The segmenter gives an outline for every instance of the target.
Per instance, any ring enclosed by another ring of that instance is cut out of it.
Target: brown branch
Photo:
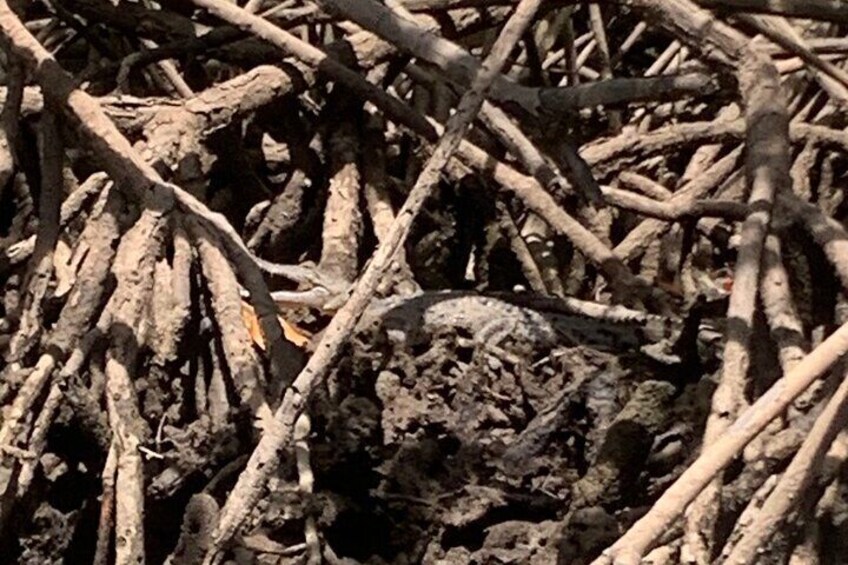
[[[489,103],[484,103],[481,113],[481,117],[485,125],[496,134],[499,140],[521,163],[528,172],[549,192],[556,195],[565,190],[576,189],[586,201],[596,204],[603,202],[597,183],[591,175],[588,164],[578,155],[573,155],[583,163],[569,168],[569,179],[565,177],[556,164],[547,159],[519,127],[512,123],[508,115],[497,107]],[[589,171],[589,175],[580,175],[583,170]],[[574,183],[573,189],[569,180]]]
[[[523,273],[533,291],[541,295],[545,295],[550,293],[544,280],[540,267],[533,256],[527,243],[521,235],[509,210],[505,204],[501,202],[496,203],[499,222],[502,230],[509,240],[511,249],[519,261]]]
[[[237,6],[217,0],[192,0],[196,5],[205,9],[235,26],[249,32],[274,45],[286,53],[294,56],[314,68],[326,73],[362,98],[370,101],[392,119],[420,131],[426,131],[430,129],[421,116],[411,110],[400,101],[376,86],[362,79],[360,75],[332,58],[316,47],[299,39],[260,17],[248,13]],[[315,80],[306,80],[311,85]]]
[[[344,100],[350,96],[343,88],[333,92],[333,100],[329,103],[328,114],[329,121],[327,139],[330,173],[327,201],[324,214],[321,257],[318,269],[332,278],[350,282],[356,279],[362,230],[362,215],[360,211],[360,200],[362,196],[361,172],[359,163],[360,153],[357,149],[362,137],[357,126],[362,110],[360,105]]]
[[[840,0],[805,0],[801,2],[787,2],[783,0],[698,0],[698,4],[707,8],[779,15],[796,18],[805,18],[842,23],[848,22],[848,7]]]
[[[209,88],[177,105],[164,105],[146,112],[149,116],[145,121],[142,134],[144,139],[139,148],[143,156],[160,171],[174,170],[176,182],[194,194],[201,194],[208,181],[207,176],[215,159],[204,143],[210,133],[228,125],[269,103],[284,96],[299,93],[308,86],[295,71],[264,65],[255,68],[232,79]]]
[[[25,78],[23,65],[12,56],[8,73],[8,87],[0,116],[0,199],[5,194],[6,186],[14,174],[16,163],[16,155],[18,139],[19,117],[25,97],[24,82]]]
[[[10,518],[17,492],[16,485],[21,468],[20,462],[14,454],[15,444],[23,434],[19,428],[48,381],[57,363],[56,354],[43,354],[17,393],[11,406],[4,418],[0,432],[0,467],[3,471],[0,475],[0,528],[4,528]]]
[[[106,200],[106,205],[102,214],[88,223],[80,239],[80,244],[84,249],[84,259],[80,268],[79,279],[85,284],[75,284],[47,342],[47,347],[17,393],[10,409],[4,416],[3,424],[0,428],[0,464],[12,470],[4,479],[12,479],[18,471],[17,462],[8,458],[1,447],[13,445],[21,433],[20,426],[22,419],[31,411],[49,380],[57,363],[66,356],[71,355],[59,376],[58,383],[79,371],[93,339],[78,345],[90,322],[102,306],[103,295],[106,291],[106,280],[115,252],[112,246],[119,233],[120,224],[117,218],[123,202],[118,192],[112,192]],[[4,480],[0,485],[0,492],[7,492],[0,506],[0,526],[5,523],[11,509],[11,498],[7,499],[10,480]],[[90,333],[93,337],[103,332]]]
[[[593,35],[596,42],[601,61],[601,78],[605,80],[611,80],[613,77],[610,55],[609,46],[607,39],[603,17],[600,6],[596,3],[590,3],[588,7],[591,27]],[[614,132],[620,132],[622,125],[622,119],[621,112],[617,110],[609,110],[608,115],[610,129]]]
[[[93,565],[109,565],[109,550],[114,518],[115,506],[115,484],[118,454],[117,442],[112,440],[102,472],[101,481],[102,485],[101,504],[97,532],[97,538]]]
[[[474,168],[483,171],[491,171],[496,180],[504,187],[512,190],[532,209],[541,215],[558,231],[571,239],[584,255],[600,267],[622,296],[626,296],[644,287],[629,271],[626,266],[615,258],[607,247],[590,232],[558,206],[555,202],[535,181],[498,162],[492,167],[492,159],[486,152],[463,140],[457,152],[461,159]],[[323,52],[299,40],[260,18],[250,15],[233,5],[216,0],[196,0],[196,3],[237,26],[248,30],[311,64],[316,65],[356,93],[363,95],[373,102],[391,118],[412,128],[431,140],[441,130],[428,122],[424,126],[420,123],[423,118],[396,99],[364,80],[357,74],[326,56]],[[260,261],[262,268],[272,273],[276,272]]]
[[[618,176],[618,180],[631,188],[640,192],[654,200],[662,202],[669,200],[673,197],[674,193],[661,184],[640,174],[629,171],[624,171]]]
[[[848,230],[839,222],[827,216],[816,205],[803,201],[790,192],[779,193],[779,205],[784,208],[793,216],[797,217],[816,242],[822,247],[826,257],[833,267],[844,288],[848,289]]]
[[[396,215],[392,205],[387,181],[386,160],[386,143],[384,131],[385,122],[378,115],[368,115],[363,132],[363,143],[367,157],[363,161],[362,166],[364,183],[363,187],[366,204],[376,238],[381,245],[386,239]],[[396,292],[403,295],[420,291],[405,257],[405,250],[400,248],[394,259],[393,268],[395,272],[393,278]]]
[[[630,192],[610,187],[602,187],[602,192],[607,201],[614,206],[666,221],[677,221],[684,218],[717,217],[726,218],[732,220],[742,220],[748,215],[749,206],[738,202],[725,200],[702,200],[698,199],[686,201],[679,200],[675,203],[669,202],[662,202]]]
[[[36,470],[40,464],[40,458],[46,448],[49,431],[61,403],[64,398],[64,394],[57,383],[55,373],[54,380],[50,388],[41,410],[33,424],[27,448],[28,452],[33,458],[23,462],[18,479],[17,499],[22,500],[26,495],[32,482],[36,475]]]
[[[788,133],[788,113],[781,89],[779,75],[769,59],[753,51],[739,69],[740,90],[745,100],[745,117],[747,125],[746,148],[746,175],[750,187],[749,214],[742,226],[737,262],[734,270],[732,291],[727,312],[728,323],[720,382],[714,394],[704,437],[704,445],[709,445],[722,436],[746,404],[745,395],[750,357],[750,339],[752,334],[762,254],[775,195],[791,187]],[[717,516],[720,483],[717,479],[702,493],[689,510],[687,517],[686,538],[691,550],[700,555],[710,555],[714,522]]]
[[[149,314],[148,309],[153,287],[153,274],[156,261],[163,248],[165,233],[165,218],[157,211],[151,208],[143,212],[139,220],[121,240],[113,269],[117,282],[117,286],[106,308],[113,314],[109,329],[111,341],[106,358],[106,395],[110,426],[117,445],[115,533],[116,537],[116,564],[140,563],[144,561],[144,473],[139,448],[143,442],[144,427],[133,382],[137,358],[146,341],[145,328]]]
[[[308,497],[313,493],[314,477],[310,461],[310,454],[308,441],[311,430],[311,420],[307,414],[303,413],[298,418],[294,427],[293,437],[295,457],[298,476],[298,489]],[[315,516],[309,515],[305,517],[304,534],[307,553],[307,565],[320,565],[322,562],[320,544]]]
[[[783,263],[780,239],[774,235],[768,235],[763,260],[763,274],[760,284],[760,291],[763,307],[772,337],[778,348],[779,362],[784,373],[789,372],[803,357],[806,353],[804,346],[804,329],[792,297],[789,276]]]
[[[271,410],[266,399],[264,378],[259,360],[255,354],[252,341],[242,319],[241,311],[242,307],[237,280],[226,260],[221,243],[195,219],[185,218],[186,227],[199,254],[202,271],[210,293],[212,314],[217,324],[217,331],[227,364],[232,385],[244,405],[250,408],[256,419],[255,426],[262,428],[271,417]]]
[[[87,222],[74,251],[75,255],[83,258],[77,274],[77,279],[69,294],[65,304],[47,342],[49,347],[58,349],[63,355],[69,355],[81,339],[102,309],[108,287],[107,280],[115,253],[114,245],[129,219],[124,214],[125,199],[116,189],[107,189],[103,211]]]
[[[63,147],[55,114],[46,111],[42,116],[39,129],[39,155],[41,163],[41,187],[39,199],[39,223],[34,246],[32,267],[27,284],[27,292],[24,311],[20,319],[20,325],[10,344],[9,362],[18,362],[37,345],[38,337],[42,331],[43,307],[47,294],[48,286],[53,273],[53,256],[60,229],[60,210],[64,192],[63,173]]]

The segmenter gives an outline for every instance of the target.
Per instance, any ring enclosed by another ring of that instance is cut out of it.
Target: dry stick
[[[610,64],[613,67],[617,66],[623,58],[632,48],[644,33],[648,26],[644,21],[639,21],[627,37],[622,42],[617,52],[611,58]]]
[[[608,243],[608,228],[599,217],[599,211],[593,206],[604,202],[596,181],[592,175],[591,169],[569,144],[568,140],[558,140],[552,143],[560,146],[557,150],[559,159],[565,163],[562,167],[567,171],[567,180],[555,161],[544,156],[504,112],[492,104],[484,103],[481,113],[484,123],[517,158],[546,191],[561,198],[563,191],[572,190],[572,185],[582,197],[580,212],[589,225],[590,232],[607,247]]]
[[[115,194],[110,194],[106,202],[106,208],[101,216],[88,223],[80,239],[83,245],[93,245],[86,251],[78,282],[74,286],[48,340],[48,346],[19,390],[10,409],[4,418],[0,433],[0,463],[8,464],[1,447],[11,445],[18,433],[18,425],[29,412],[47,384],[56,365],[63,356],[67,356],[86,330],[90,321],[101,306],[101,301],[106,288],[106,281],[114,252],[112,245],[118,235],[119,227],[116,217],[121,206],[121,199]],[[62,379],[80,367],[69,359],[63,372]],[[0,527],[8,515],[10,504],[0,504]],[[5,482],[0,485],[0,490],[8,488]]]
[[[675,56],[680,52],[682,45],[678,40],[673,40],[659,56],[654,61],[644,73],[644,77],[651,77],[660,75],[664,71]],[[632,114],[631,123],[637,123],[644,124],[644,126],[638,126],[641,130],[650,123],[650,117],[644,118],[649,110],[643,107],[638,109]]]
[[[808,70],[809,65],[800,57],[794,57],[792,58],[780,60],[775,63],[778,70],[783,77],[802,71]],[[820,56],[821,60],[836,64],[840,64],[844,62],[848,56],[843,54],[826,54]],[[826,76],[821,78],[826,80]],[[817,74],[815,76],[821,76]]]
[[[715,20],[713,16],[687,0],[633,0],[627,3],[650,13],[655,23],[669,30],[679,39],[711,60],[725,66],[739,67],[740,90],[746,106],[748,179],[752,186],[750,199],[752,209],[742,228],[742,240],[728,313],[731,322],[719,387],[715,393],[704,442],[707,447],[713,440],[720,444],[744,398],[745,380],[748,364],[748,346],[755,307],[761,254],[775,191],[789,182],[788,116],[780,91],[779,75],[769,59],[750,48],[746,37],[733,28]],[[709,489],[701,494],[695,507],[691,509],[687,517],[686,539],[699,562],[709,560],[709,548],[720,486],[714,476]],[[635,549],[625,542],[626,535],[612,547],[624,548],[624,562],[637,562],[648,548],[648,544],[639,544]],[[644,517],[630,532],[648,519]],[[660,500],[667,497],[673,486]]]
[[[179,96],[186,99],[194,96],[194,92],[186,82],[178,70],[174,59],[164,59],[157,62],[157,64],[167,80],[171,85]],[[147,49],[155,49],[159,46],[155,41],[147,39],[141,39],[141,44]],[[145,3],[149,9],[150,7],[146,1]]]
[[[789,372],[806,354],[803,326],[797,312],[791,292],[789,277],[782,260],[780,239],[775,234],[769,234],[766,240],[762,264],[763,274],[760,281],[760,297],[772,339],[777,347],[780,366],[784,374]],[[749,466],[765,457],[764,452],[775,434],[782,426],[771,426],[757,437],[745,450],[745,459]],[[809,395],[817,387],[811,387],[804,396]]]
[[[73,254],[83,257],[76,279],[48,341],[49,348],[56,348],[65,355],[73,357],[71,350],[76,347],[102,308],[104,297],[108,289],[108,278],[115,252],[114,245],[126,223],[132,220],[124,215],[125,200],[117,190],[110,189],[102,197],[105,201],[102,212],[87,221]],[[71,370],[73,363],[68,359],[62,372],[66,375],[76,372]]]
[[[609,80],[613,78],[612,68],[610,58],[609,47],[604,26],[603,16],[599,5],[595,3],[591,3],[588,7],[592,32],[597,43],[599,53],[601,57],[601,78],[605,80]],[[620,110],[608,110],[608,114],[610,129],[615,132],[620,132],[622,124],[622,116]]]
[[[619,170],[621,167],[619,161],[623,159],[634,159],[644,156],[657,154],[670,148],[688,144],[714,143],[742,139],[745,133],[744,120],[736,120],[728,122],[719,119],[711,122],[698,122],[667,126],[650,132],[638,133],[631,131],[612,138],[586,144],[580,150],[581,155],[596,171]]]
[[[18,483],[17,496],[18,500],[22,499],[26,494],[35,476],[36,469],[40,464],[40,457],[46,447],[48,434],[54,418],[64,395],[58,384],[54,382],[50,389],[39,414],[32,426],[32,430],[27,449],[28,453],[32,455],[32,459],[24,461],[18,477]]]
[[[250,115],[264,105],[287,94],[299,94],[307,85],[307,81],[294,80],[295,72],[272,66],[263,65],[207,89],[180,104],[161,104],[147,112],[148,116],[142,127],[142,139],[139,149],[144,157],[159,170],[173,171],[174,177],[181,187],[196,195],[205,194],[209,183],[208,175],[216,160],[205,141],[210,134],[246,115]],[[191,164],[186,164],[185,155],[192,155]]]
[[[788,2],[784,0],[698,0],[698,4],[705,7],[719,9],[726,9],[744,12],[753,12],[780,15],[788,17],[807,18],[815,20],[822,20],[840,23],[848,23],[848,6],[840,0],[805,0],[801,2]]]
[[[156,264],[154,272],[154,282],[151,309],[152,327],[150,333],[149,345],[152,353],[151,360],[152,364],[162,366],[167,360],[176,358],[178,339],[175,331],[177,327],[173,320],[173,316],[176,310],[172,293],[173,286],[174,270],[164,256]]]
[[[727,314],[728,323],[720,381],[714,394],[703,441],[707,446],[721,437],[744,406],[750,355],[749,349],[755,311],[761,259],[775,194],[791,186],[789,174],[790,164],[788,136],[788,114],[781,90],[779,75],[769,59],[753,51],[741,66],[739,72],[740,89],[746,101],[745,116],[748,127],[746,142],[746,174],[751,190],[749,198],[750,213],[743,224]],[[699,497],[687,513],[686,539],[697,559],[709,560],[721,486],[720,480],[715,480]]]
[[[289,389],[274,416],[275,425],[264,434],[223,508],[215,537],[216,548],[207,555],[207,561],[215,561],[218,552],[234,535],[252,509],[253,505],[260,495],[269,474],[276,469],[279,457],[288,446],[292,436],[293,426],[312,392],[326,377],[365,309],[397,250],[405,240],[416,216],[438,182],[440,176],[480,108],[485,92],[504,65],[511,50],[533,18],[541,0],[522,0],[496,40],[470,90],[461,98],[456,112],[448,122],[445,131],[399,212],[385,240],[378,248],[346,303],[332,319],[314,353]]]
[[[672,34],[681,42],[702,55],[706,59],[719,65],[733,69],[747,57],[749,49],[749,39],[736,29],[718,20],[708,11],[700,8],[689,0],[622,0],[623,5],[630,6],[646,12],[649,17],[645,19],[654,26],[664,28]]]
[[[804,329],[792,297],[789,276],[783,263],[780,239],[771,233],[767,238],[763,263],[763,275],[760,285],[761,300],[772,337],[778,347],[779,362],[784,373],[788,373],[806,354],[804,347]]]
[[[177,356],[177,346],[186,327],[191,317],[192,296],[191,295],[192,265],[194,258],[192,248],[182,222],[175,222],[173,229],[173,248],[171,298],[172,307],[170,314],[171,318],[167,330],[174,341],[171,345],[173,349],[171,352],[174,358]]]
[[[679,40],[673,40],[659,56],[654,61],[644,73],[645,76],[657,76],[667,67],[672,60],[680,51],[682,46]]]
[[[487,153],[463,140],[458,151],[461,159],[473,169],[490,172],[495,180],[504,188],[519,197],[527,208],[542,218],[559,233],[567,237],[583,255],[598,267],[614,290],[618,300],[626,299],[634,295],[638,297],[651,289],[647,288],[644,282],[636,278],[625,264],[600,239],[557,204],[556,200],[545,190],[535,178],[525,176],[499,162],[493,164]]]
[[[680,201],[676,203],[663,202],[627,191],[609,187],[602,187],[602,192],[606,200],[614,206],[666,221],[677,221],[683,218],[718,217],[734,220],[742,220],[748,215],[749,206],[735,201],[725,200],[691,200],[686,202]]]
[[[746,533],[733,549],[724,562],[730,564],[754,563],[758,550],[764,546],[782,523],[803,492],[810,486],[820,468],[829,447],[839,433],[848,423],[848,375],[845,375],[837,389],[816,421],[799,450],[784,473],[774,490],[763,505],[756,517],[746,529]]]
[[[760,33],[781,47],[801,58],[806,64],[816,69],[814,76],[825,91],[842,104],[848,104],[848,73],[838,66],[821,58],[813,52],[794,28],[783,18],[768,16],[755,16],[744,14],[740,14],[736,16],[739,20],[752,26]]]
[[[566,68],[566,72],[564,78],[569,86],[576,86],[579,82],[579,76],[576,62],[577,56],[575,40],[575,34],[572,17],[573,9],[571,9],[565,21],[563,31],[565,44],[564,53]]]
[[[706,447],[702,453],[663,494],[646,515],[636,522],[626,534],[594,561],[592,565],[637,565],[641,558],[650,547],[681,515],[686,507],[711,480],[718,475],[771,420],[777,417],[819,376],[848,352],[848,323],[838,329],[762,396],[735,421],[717,441]]]
[[[688,182],[699,176],[713,164],[718,156],[722,149],[722,144],[709,144],[700,146],[691,157],[682,176],[678,182],[681,184]],[[717,120],[726,121],[739,119],[741,116],[741,110],[737,104],[732,103],[720,109],[717,115]]]
[[[708,8],[748,12],[763,13],[818,20],[830,21],[838,23],[848,23],[848,7],[840,0],[806,0],[802,2],[788,2],[784,0],[698,0],[698,5]],[[476,7],[476,8],[501,5],[510,5],[515,4],[517,0],[403,0],[403,4],[411,11],[436,11]],[[604,0],[603,3],[622,4],[627,0]],[[579,0],[562,0],[561,5],[577,4]]]
[[[208,386],[205,393],[208,409],[208,413],[212,428],[216,430],[223,430],[229,421],[230,413],[232,408],[229,401],[218,346],[213,336],[209,335],[205,341],[204,352],[210,359],[210,365],[208,371]]]
[[[770,495],[774,489],[780,477],[780,474],[772,474],[767,477],[752,494],[746,494],[747,500],[744,508],[737,518],[726,543],[725,547],[725,551],[729,550],[732,544],[739,540],[756,516],[761,506]],[[768,428],[757,438],[767,434]],[[779,420],[779,418],[772,421],[772,425]]]
[[[24,95],[25,72],[22,64],[13,57],[9,58],[10,65],[7,72],[8,89],[3,108],[0,112],[0,199],[4,195],[7,184],[14,173],[16,161],[15,151],[17,142],[19,126],[18,122]]]
[[[293,55],[309,65],[326,73],[357,95],[371,102],[398,122],[420,131],[426,131],[431,129],[424,118],[411,110],[407,106],[378,87],[366,81],[357,73],[330,57],[324,52],[310,44],[303,41],[260,17],[248,13],[237,6],[222,0],[192,0],[193,3],[241,29],[247,31],[276,46],[286,53]]]
[[[787,191],[780,194],[778,203],[801,221],[807,231],[822,248],[826,257],[833,267],[844,288],[848,289],[848,230],[839,222],[829,217],[816,206],[801,199]]]
[[[150,297],[153,290],[153,273],[157,259],[162,250],[165,233],[165,219],[151,202],[137,222],[121,240],[113,269],[118,284],[106,308],[113,313],[109,331],[111,341],[105,364],[107,406],[110,424],[117,447],[115,532],[116,540],[116,565],[144,563],[144,472],[139,447],[142,442],[143,425],[133,381],[137,358],[144,345]]]
[[[307,497],[313,493],[314,477],[310,462],[310,456],[308,440],[311,429],[311,422],[309,416],[303,412],[298,418],[295,424],[293,436],[295,457],[298,474],[298,488]],[[315,517],[311,513],[305,517],[304,531],[308,565],[318,565],[322,564],[320,545]]]
[[[624,184],[640,192],[654,200],[662,202],[669,200],[673,197],[674,193],[661,184],[653,180],[638,173],[628,171],[624,171],[618,176],[618,180]]]
[[[44,302],[53,270],[53,256],[60,229],[60,211],[63,194],[63,148],[55,114],[48,111],[42,115],[39,130],[39,149],[41,165],[41,189],[39,199],[39,221],[33,255],[32,268],[27,286],[26,306],[20,320],[20,326],[11,341],[9,358],[10,362],[18,362],[37,345],[38,336],[42,330],[42,315]]]
[[[257,421],[253,423],[260,428],[271,422],[272,412],[267,400],[260,360],[256,356],[252,340],[242,319],[241,308],[241,300],[237,279],[227,263],[220,241],[195,219],[188,216],[185,220],[186,226],[198,251],[203,274],[210,293],[212,314],[217,324],[217,331],[229,371],[232,386],[245,406],[249,407]],[[213,348],[212,355],[216,355]]]
[[[115,505],[115,482],[117,466],[118,444],[114,438],[111,443],[102,473],[102,486],[101,505],[97,533],[97,538],[93,565],[109,565],[109,550]]]
[[[667,126],[648,133],[636,134],[626,132],[613,138],[587,144],[581,148],[581,155],[594,169],[607,170],[619,159],[656,154],[674,146],[698,143],[713,143],[743,139],[745,135],[744,119],[727,121],[718,119],[710,122],[696,122]],[[794,142],[807,142],[817,146],[831,146],[841,150],[848,150],[848,132],[828,127],[799,122],[790,124],[790,139]]]
[[[385,122],[379,115],[368,114],[364,128],[363,141],[367,157],[363,161],[363,187],[368,213],[371,219],[375,236],[380,244],[385,240],[396,217],[391,201],[391,197],[387,184],[386,157]],[[395,272],[391,278],[397,293],[403,295],[415,293],[420,290],[406,260],[404,249],[400,248],[394,258],[392,268]]]
[[[343,89],[334,90],[334,99],[330,104],[327,142],[330,168],[332,175],[329,180],[328,193],[323,222],[321,255],[318,270],[326,273],[331,277],[348,283],[356,279],[362,228],[362,217],[360,205],[362,183],[359,162],[360,153],[357,149],[360,139],[357,118],[362,111],[361,104],[351,103],[345,100],[350,95]]]
[[[16,437],[19,432],[18,426],[32,407],[48,381],[57,362],[56,354],[45,353],[40,358],[22,386],[18,391],[10,410],[5,414],[0,433],[0,469],[4,472],[0,473],[0,528],[6,527],[6,522],[10,517],[16,493],[15,486],[20,469],[20,463],[16,457],[9,453],[9,448],[13,448]]]
[[[496,204],[499,223],[510,242],[510,246],[519,261],[523,273],[531,289],[540,296],[550,294],[539,266],[532,254],[527,243],[522,236],[507,206],[499,200]]]

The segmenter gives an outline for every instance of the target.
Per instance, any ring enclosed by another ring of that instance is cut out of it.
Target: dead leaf
[[[243,321],[254,344],[264,352],[266,349],[266,345],[265,338],[263,333],[257,316],[254,309],[249,303],[242,301],[241,304],[241,313]]]
[[[311,335],[301,328],[289,323],[281,317],[279,317],[283,329],[285,338],[292,343],[301,348],[305,348],[310,341]]]
[[[262,351],[266,351],[266,340],[254,308],[248,303],[242,300],[242,305],[241,312],[244,323],[252,340]],[[279,316],[279,320],[282,327],[285,339],[300,348],[305,348],[310,340],[312,334],[288,322],[283,318]]]

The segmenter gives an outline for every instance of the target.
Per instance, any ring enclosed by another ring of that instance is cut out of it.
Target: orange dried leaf
[[[265,351],[266,347],[265,339],[258,318],[254,309],[251,305],[244,301],[241,302],[241,313],[243,321],[254,344],[262,350]]]
[[[310,340],[310,334],[301,328],[289,323],[281,317],[279,319],[284,332],[284,335],[286,339],[295,345],[301,348],[305,348],[308,344]]]
[[[249,303],[242,301],[241,310],[242,318],[250,336],[255,345],[263,351],[266,351],[266,340],[255,310]],[[305,348],[309,342],[311,335],[306,331],[288,322],[280,316],[279,319],[283,330],[285,339],[297,346],[301,348]]]

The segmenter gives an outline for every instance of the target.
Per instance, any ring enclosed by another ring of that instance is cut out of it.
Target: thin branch
[[[662,202],[630,192],[610,187],[602,187],[602,192],[607,201],[614,206],[636,212],[650,217],[668,221],[677,221],[685,218],[718,217],[734,220],[743,220],[748,214],[749,206],[738,202],[726,200],[695,200],[671,202]]]
[[[720,381],[714,394],[704,437],[704,445],[710,445],[723,435],[746,404],[745,396],[750,358],[750,339],[752,334],[762,254],[775,195],[791,187],[788,133],[788,112],[782,95],[779,75],[769,59],[753,50],[739,72],[740,89],[746,103],[745,116],[747,125],[746,148],[746,174],[750,187],[749,214],[742,226],[737,262],[734,270],[732,291],[727,312],[728,325]],[[720,481],[716,479],[699,497],[688,512],[686,534],[691,550],[702,555],[709,555],[715,519],[717,515]]]

